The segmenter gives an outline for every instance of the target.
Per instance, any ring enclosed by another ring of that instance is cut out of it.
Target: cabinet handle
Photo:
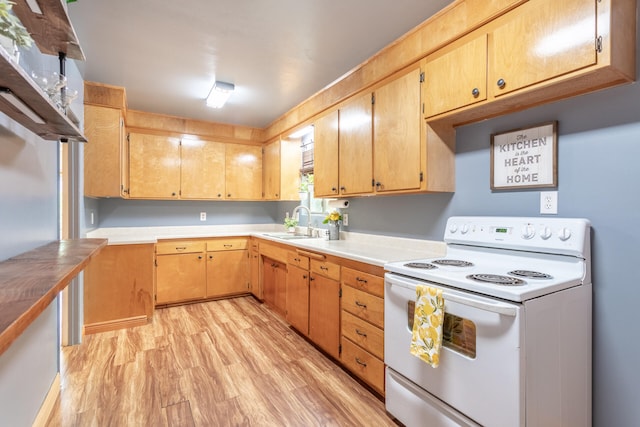
[[[230,248],[234,246],[231,244],[224,244],[222,245],[226,248]]]
[[[501,89],[503,89],[506,85],[506,84],[505,80],[501,78],[497,82],[497,86]]]
[[[473,97],[476,98],[480,95],[480,92],[478,88],[474,88],[471,93],[472,93]]]
[[[362,366],[365,367],[368,365],[366,363],[361,361],[357,356],[355,359],[356,363],[357,363]]]
[[[363,332],[362,332],[358,329],[355,330],[357,334],[361,336],[366,338],[367,336],[367,334]]]
[[[358,307],[365,308],[366,310],[367,306],[368,305],[359,302],[359,301],[356,300],[355,303]]]
[[[361,277],[356,277],[356,281],[362,283],[366,284],[367,283],[369,282],[365,279],[359,278]]]
[[[176,247],[176,249],[175,247],[176,251],[181,251],[186,250],[186,247]]]
[[[324,266],[320,266],[320,269],[324,271],[327,271],[328,273],[329,268]]]

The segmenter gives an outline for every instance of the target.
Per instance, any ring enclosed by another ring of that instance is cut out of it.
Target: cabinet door
[[[280,198],[281,174],[281,151],[280,140],[279,138],[265,146],[263,154],[264,176],[263,186],[264,190],[264,198],[267,200],[277,200]]]
[[[595,41],[596,37],[596,6],[593,0],[540,0],[528,2],[514,10],[504,24],[495,29],[492,33],[493,42],[490,85],[493,89],[493,94],[497,96],[583,68],[596,63]]]
[[[206,263],[204,257],[204,253],[186,253],[184,254],[162,255],[156,255],[156,305],[192,300],[201,299],[205,297],[206,293]]]
[[[300,171],[302,164],[302,155],[300,139],[283,139],[280,144],[280,200],[286,200],[299,201],[301,197],[299,196],[301,175]]]
[[[335,196],[339,194],[339,169],[338,165],[339,145],[339,133],[338,112],[337,110],[318,119],[314,124],[314,192],[316,197]]]
[[[225,144],[220,142],[184,139],[182,142],[181,153],[181,198],[186,199],[223,199],[225,190]]]
[[[252,249],[250,253],[250,284],[251,292],[255,297],[259,299],[264,299],[263,294],[260,285],[260,256],[258,250],[254,250]]]
[[[262,147],[236,144],[227,144],[226,149],[226,199],[257,200],[262,199]]]
[[[305,335],[309,334],[309,272],[301,268],[289,265],[288,266],[286,289],[286,319],[290,325]]]
[[[365,94],[343,106],[339,112],[339,166],[340,194],[344,195],[368,193],[373,192],[373,142],[372,119],[372,94]]]
[[[339,282],[320,276],[316,274],[312,274],[310,280],[309,313],[309,336],[311,340],[333,357],[339,359],[340,325],[340,300],[339,296],[340,286]]]
[[[487,34],[482,35],[465,43],[442,55],[434,58],[427,58],[424,69],[425,75],[423,87],[424,114],[426,118],[482,101],[487,99]]]
[[[284,317],[286,310],[286,289],[287,269],[286,264],[273,260],[269,258],[263,257],[263,291],[264,301],[276,312]]]
[[[90,105],[84,105],[85,133],[88,143],[84,147],[84,188],[85,196],[92,197],[122,197],[124,188],[124,183],[121,179],[123,171],[122,152],[124,145],[123,133],[125,128],[121,110],[112,108]]]
[[[179,197],[180,187],[180,140],[174,137],[142,134],[136,133],[129,133],[129,174],[130,198],[153,198],[162,199]]]
[[[247,250],[235,250],[233,251],[220,251],[207,253],[207,297],[214,297],[244,293],[249,292],[249,259]]]
[[[421,187],[421,149],[422,145],[421,138],[422,115],[420,109],[420,69],[416,68],[403,76],[379,88],[375,93],[374,116],[374,168],[376,192],[389,192],[403,190],[415,190]]]

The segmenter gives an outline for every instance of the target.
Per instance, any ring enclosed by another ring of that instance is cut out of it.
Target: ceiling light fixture
[[[216,81],[213,86],[206,100],[207,106],[214,108],[221,108],[226,102],[234,91],[235,87],[234,84],[224,82]]]
[[[40,124],[45,124],[46,122],[36,113],[20,99],[13,94],[10,89],[4,88],[0,88],[0,95],[11,104],[34,122]]]

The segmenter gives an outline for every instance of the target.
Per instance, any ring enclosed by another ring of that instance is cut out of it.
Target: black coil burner
[[[438,268],[434,265],[429,263],[421,262],[410,262],[403,265],[406,267],[421,269],[429,269],[427,270]]]
[[[470,262],[461,260],[451,259],[438,259],[440,260],[435,260],[431,263],[436,264],[444,266],[459,267],[472,267],[474,264]]]
[[[534,271],[524,270],[516,270],[508,272],[508,274],[515,276],[534,279],[552,279],[552,276],[548,274]]]
[[[482,282],[500,285],[507,286],[514,286],[523,285],[527,283],[523,280],[513,277],[491,274],[473,274],[466,277],[469,279],[474,280]]]

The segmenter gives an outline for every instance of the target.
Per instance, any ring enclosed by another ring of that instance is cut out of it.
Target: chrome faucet
[[[307,216],[308,217],[307,226],[306,231],[307,229],[307,236],[312,236],[313,230],[311,226],[311,216],[309,208],[303,205],[298,205],[300,206],[295,207],[292,213],[293,218],[298,218],[298,222],[299,220],[299,215],[298,210],[302,209],[306,210]]]

